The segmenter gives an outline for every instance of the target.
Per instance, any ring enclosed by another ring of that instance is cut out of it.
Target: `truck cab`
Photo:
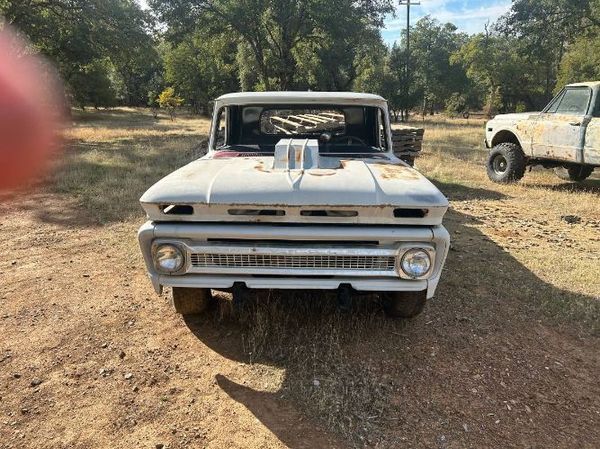
[[[515,182],[523,177],[527,166],[538,165],[555,170],[562,179],[578,182],[583,181],[591,175],[595,168],[600,166],[600,82],[587,82],[567,85],[558,94],[541,112],[518,114],[503,114],[497,116],[486,124],[486,147],[490,149],[487,165],[487,173],[491,180],[502,183]]]
[[[306,92],[229,93],[216,100],[207,154],[167,176],[151,187],[140,199],[149,221],[139,230],[139,241],[151,281],[158,293],[165,286],[171,287],[176,310],[183,314],[203,312],[211,297],[211,289],[233,292],[234,300],[252,289],[308,289],[337,290],[341,303],[355,292],[379,292],[386,312],[391,316],[410,317],[417,315],[435,292],[449,248],[449,235],[441,223],[449,203],[442,193],[421,174],[394,155],[387,103],[383,98],[371,94]]]

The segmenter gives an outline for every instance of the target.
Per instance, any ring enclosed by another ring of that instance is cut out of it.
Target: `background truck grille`
[[[391,256],[362,256],[318,255],[272,255],[250,254],[203,254],[191,254],[191,263],[193,267],[202,268],[220,267],[225,268],[281,268],[316,269],[325,270],[329,269],[334,270],[391,271],[395,270],[395,258]]]

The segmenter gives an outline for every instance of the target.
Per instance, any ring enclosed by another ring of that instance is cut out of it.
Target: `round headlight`
[[[431,267],[431,259],[428,252],[422,249],[415,248],[407,251],[404,254],[401,261],[401,268],[405,274],[412,278],[419,278],[425,276],[429,271]]]
[[[184,257],[181,251],[177,246],[169,244],[165,244],[157,247],[155,254],[155,260],[158,268],[163,271],[168,272],[175,272],[180,270],[184,263]]]

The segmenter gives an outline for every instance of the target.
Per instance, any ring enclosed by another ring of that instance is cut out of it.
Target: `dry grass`
[[[182,114],[174,122],[162,115],[156,120],[149,111],[124,108],[107,111],[75,111],[73,127],[65,132],[67,147],[66,155],[50,186],[53,191],[77,196],[86,217],[100,224],[142,217],[142,212],[137,201],[144,191],[154,182],[179,167],[199,156],[205,148],[210,124],[210,120]]]

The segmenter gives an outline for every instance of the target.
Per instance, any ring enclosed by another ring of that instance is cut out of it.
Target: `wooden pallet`
[[[394,153],[396,156],[405,155],[417,155],[422,150],[422,146],[425,130],[421,128],[405,127],[392,130],[392,144]]]
[[[317,128],[324,131],[338,129],[343,126],[344,120],[344,116],[339,114],[331,113],[307,113],[303,114],[289,115],[284,117],[276,116],[270,117],[271,125],[278,131],[286,135],[303,134],[308,133]]]

